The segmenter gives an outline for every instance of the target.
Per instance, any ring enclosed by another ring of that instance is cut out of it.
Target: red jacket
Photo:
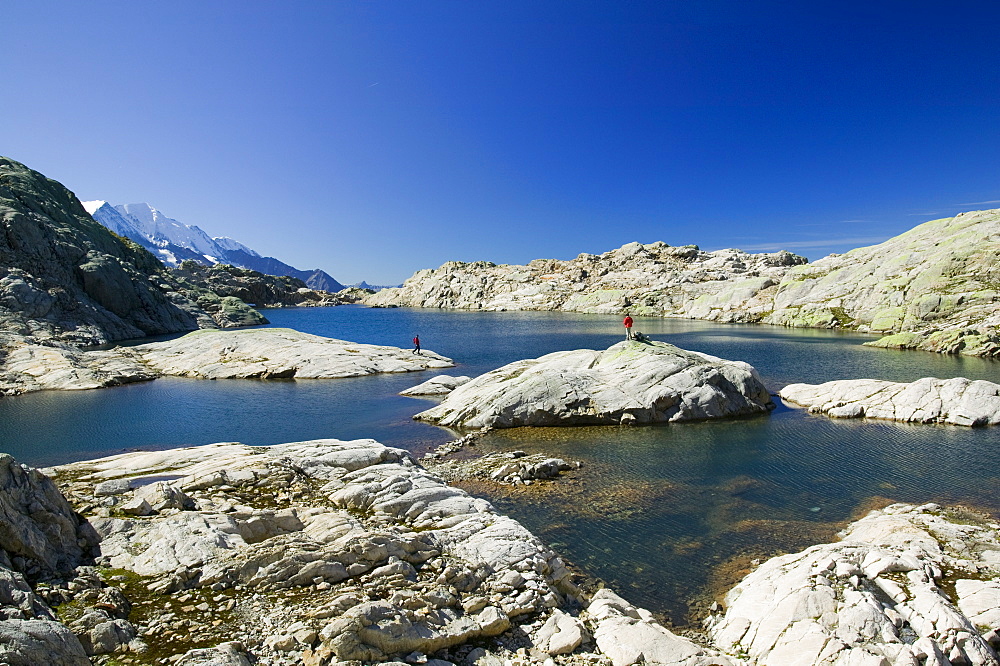
[[[626,316],[623,323],[624,323],[624,327],[629,328],[631,328],[633,324],[633,320],[630,316]]]
[[[419,337],[414,337],[413,340],[413,344],[419,346],[420,342]]]

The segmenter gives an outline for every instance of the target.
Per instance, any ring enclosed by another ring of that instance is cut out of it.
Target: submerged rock
[[[582,350],[559,352],[510,364],[480,376],[451,392],[441,404],[418,414],[414,418],[446,426],[479,427],[640,424],[727,417],[764,413],[774,406],[755,369],[745,363],[725,360],[658,342],[621,342],[604,351]]]
[[[862,417],[921,423],[945,423],[968,426],[993,425],[1000,423],[1000,385],[988,381],[957,378],[942,380],[934,378],[924,378],[911,383],[899,383],[868,379],[830,381],[820,385],[790,384],[780,391],[781,398],[787,402],[808,407],[810,412],[820,413],[839,418],[858,418]]]

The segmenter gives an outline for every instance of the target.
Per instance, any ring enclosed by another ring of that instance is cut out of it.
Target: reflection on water
[[[478,445],[485,450],[515,448],[583,461],[586,466],[561,482],[522,489],[473,486],[589,572],[609,582],[632,601],[666,614],[680,625],[688,619],[689,601],[728,587],[747,571],[750,560],[832,539],[843,523],[869,507],[890,501],[969,503],[1000,513],[1000,477],[989,462],[1000,439],[1000,430],[833,420],[780,406],[769,416],[732,421],[637,428],[548,428],[493,432]],[[449,432],[410,420],[429,403],[396,395],[435,372],[335,380],[271,381],[165,379],[100,391],[36,393],[0,401],[0,439],[3,449],[28,464],[48,464],[136,448],[161,448],[224,441],[266,444],[325,437],[348,438],[370,437],[417,452],[450,439]],[[476,375],[512,361],[566,349],[606,347],[622,338],[619,317],[560,313],[473,313],[426,310],[341,307],[268,311],[272,324],[359,342],[405,346],[418,333],[426,347],[456,359],[460,366],[443,372]],[[908,382],[924,376],[962,376],[1000,381],[1000,364],[991,361],[861,347],[871,336],[825,331],[640,318],[635,325],[646,334],[682,347],[754,364],[772,390],[790,382],[866,377]]]
[[[833,539],[843,523],[870,507],[874,496],[886,501],[969,503],[997,513],[1000,509],[997,471],[974,462],[989,460],[999,440],[995,431],[857,421],[836,421],[780,406],[773,416],[727,422],[676,424],[652,428],[579,428],[521,429],[492,432],[478,444],[484,450],[521,449],[585,462],[569,481],[525,490],[489,486],[477,488],[548,541],[565,543],[564,551],[578,565],[599,575],[615,587],[627,591],[629,600],[664,612],[678,625],[687,621],[687,602],[709,587],[725,590],[736,581],[723,570],[737,564]]]

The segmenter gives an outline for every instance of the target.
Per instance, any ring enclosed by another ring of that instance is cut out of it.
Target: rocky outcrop
[[[560,310],[689,318],[731,322],[750,322],[802,327],[845,328],[874,333],[901,333],[870,344],[890,347],[994,357],[1000,355],[1000,215],[1000,209],[967,213],[923,224],[886,242],[811,262],[788,253],[748,254],[735,249],[704,253],[695,246],[672,247],[660,242],[646,245],[632,243],[601,255],[584,254],[570,261],[536,260],[524,266],[498,265],[487,262],[449,262],[434,270],[420,270],[397,289],[383,289],[365,300],[372,306],[398,305],[486,310]]]
[[[802,552],[769,559],[726,595],[726,614],[707,621],[711,638],[726,653],[742,655],[750,666],[769,664],[880,664],[888,666],[937,665],[997,665],[1000,661],[994,648],[998,641],[995,610],[1000,569],[1000,543],[997,524],[969,514],[956,515],[936,505],[919,506],[893,505],[849,526],[840,542],[815,546]]]
[[[661,626],[652,615],[605,588],[584,599],[558,556],[514,521],[495,512],[488,502],[447,486],[414,463],[407,452],[370,441],[316,440],[265,447],[219,444],[168,451],[136,452],[46,470],[91,523],[82,523],[46,476],[7,460],[0,490],[0,659],[3,663],[84,666],[89,656],[137,654],[141,663],[243,666],[253,663],[323,665],[355,660],[481,666],[506,662],[631,665],[643,663],[683,666],[763,666],[767,664],[935,666],[1000,665],[1000,523],[967,510],[893,504],[847,527],[840,541],[767,560],[726,595],[725,610],[705,620],[710,644],[701,644]],[[85,562],[97,534],[101,539],[96,568]]]
[[[806,407],[813,413],[820,413],[839,418],[858,418],[862,417],[921,423],[945,423],[968,426],[994,425],[1000,423],[1000,385],[988,381],[959,378],[947,379],[924,378],[911,383],[898,383],[868,379],[831,381],[820,385],[790,384],[780,391],[781,398],[787,402]]]
[[[432,368],[453,367],[451,360],[426,350],[420,355],[395,347],[361,344],[303,333],[289,329],[270,328],[239,331],[197,331],[171,341],[147,344],[120,350],[160,374],[211,379],[234,378],[284,378],[315,379],[352,377],[380,373],[410,372]]]
[[[417,397],[422,396],[439,396],[448,394],[456,388],[471,381],[471,377],[465,376],[438,375],[426,381],[413,387],[401,391],[400,395]]]
[[[0,158],[0,329],[1,342],[23,336],[80,344],[99,344],[115,340],[197,329],[195,306],[175,291],[161,289],[157,279],[163,277],[163,266],[147,251],[128,240],[113,235],[89,216],[75,196],[62,185],[8,158]]]
[[[1000,323],[998,288],[1000,279],[1000,210],[988,210],[927,222],[878,245],[856,249],[845,254],[831,256],[789,271],[774,298],[773,312],[762,320],[767,323],[800,326],[827,322],[868,332],[906,332],[908,344],[897,338],[894,346],[993,356],[1000,350],[995,329]]]
[[[95,222],[72,193],[62,185],[10,159],[0,158],[0,394],[5,395],[50,388],[92,388],[148,379],[154,374],[118,353],[83,352],[78,347],[203,328],[232,327],[264,324],[268,321],[244,300],[251,297],[264,306],[340,303],[336,296],[313,291],[293,278],[277,278],[230,267],[190,267],[171,273],[146,249]]]
[[[280,277],[226,264],[205,266],[192,261],[185,261],[177,268],[170,270],[170,274],[176,279],[181,287],[207,291],[221,298],[234,298],[243,303],[260,308],[284,307],[333,306],[352,301],[334,293],[312,289],[303,280],[288,276]]]
[[[418,271],[399,288],[382,289],[365,300],[368,305],[455,308],[481,310],[561,310],[597,313],[617,313],[627,309],[633,314],[717,319],[721,321],[756,321],[768,310],[768,296],[791,266],[806,263],[806,259],[789,253],[751,254],[738,250],[700,251],[697,246],[674,247],[658,242],[644,245],[635,242],[601,255],[583,254],[570,261],[536,259],[525,266],[499,265],[488,262],[448,262],[439,268]]]
[[[513,520],[495,513],[489,503],[448,487],[416,466],[405,451],[385,447],[373,441],[316,440],[264,448],[224,444],[162,452],[134,453],[60,467],[53,470],[74,502],[92,507],[90,519],[102,537],[102,564],[140,576],[125,594],[164,595],[155,607],[172,608],[171,599],[190,600],[183,617],[204,634],[238,640],[258,654],[299,653],[303,663],[325,664],[331,659],[383,660],[416,652],[427,654],[480,637],[497,635],[510,628],[515,618],[562,605],[573,588],[559,558]],[[120,511],[152,482],[168,486],[189,499],[138,519]],[[155,613],[140,627],[152,652],[168,647],[180,653],[185,645],[208,636],[173,637],[169,613]],[[229,610],[220,614],[220,605],[197,601],[220,595]]]
[[[419,355],[394,347],[360,344],[320,337],[288,329],[271,328],[240,331],[202,330],[173,340],[130,347],[84,351],[65,345],[44,345],[22,344],[0,356],[0,395],[47,389],[75,390],[99,388],[150,380],[166,375],[211,379],[232,378],[277,379],[325,379],[353,377],[381,373],[409,372],[454,366],[451,360],[429,351]]]
[[[452,391],[441,404],[418,414],[414,418],[442,425],[474,428],[497,427],[621,424],[644,424],[726,417],[765,413],[774,406],[756,371],[746,363],[729,361],[681,349],[667,343],[627,341],[613,345],[605,351],[581,350],[552,353],[539,358],[519,361],[482,375]]]
[[[496,513],[486,501],[449,487],[414,464],[408,453],[370,441],[317,440],[266,447],[220,444],[169,451],[137,452],[50,469],[76,504],[88,507],[89,517],[102,539],[100,565],[117,574],[117,585],[103,588],[105,610],[131,604],[128,622],[98,618],[91,609],[69,623],[91,654],[101,654],[98,626],[108,644],[135,646],[134,634],[143,636],[142,653],[163,663],[204,664],[288,663],[321,666],[347,660],[479,664],[510,660],[515,643],[520,663],[541,663],[553,656],[579,654],[574,663],[608,663],[625,666],[641,662],[688,666],[735,666],[738,662],[673,633],[609,590],[601,590],[588,602],[580,596],[560,558],[515,521]],[[170,496],[176,500],[137,517],[122,510],[139,499]]]
[[[337,292],[337,296],[347,302],[354,303],[358,303],[375,293],[375,290],[356,287],[357,286],[349,286]]]
[[[99,388],[155,379],[157,374],[149,368],[115,350],[97,351],[82,351],[66,345],[49,345],[23,344],[10,350],[0,366],[0,395],[51,389],[74,390]]]
[[[610,590],[601,589],[593,597],[587,609],[588,618],[594,623],[594,639],[601,652],[611,659],[613,666],[631,666],[638,663],[659,664],[666,666],[735,666],[739,663],[711,649],[699,646],[688,639],[678,636],[658,623],[648,611],[633,606]]]
[[[21,466],[8,454],[0,454],[0,565],[34,577],[66,574],[93,554],[92,550],[97,542],[96,535],[73,511],[54,483],[39,471]]]
[[[42,598],[35,593],[32,584],[42,579],[70,575],[93,556],[98,539],[96,533],[76,514],[51,480],[36,470],[22,467],[7,454],[0,454],[0,663],[22,666],[49,664],[61,666],[85,666],[90,663],[83,645],[70,629],[56,621],[56,615]]]
[[[995,358],[1000,357],[1000,332],[995,323],[984,318],[978,328],[966,327],[966,322],[960,322],[953,327],[947,323],[941,328],[928,328],[913,332],[906,332],[889,335],[874,341],[863,343],[867,346],[893,349],[916,350],[948,354],[959,354]]]

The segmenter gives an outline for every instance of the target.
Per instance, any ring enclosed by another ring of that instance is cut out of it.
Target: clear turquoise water
[[[968,503],[1000,514],[1000,476],[991,462],[1000,440],[1000,430],[832,420],[780,406],[769,416],[735,421],[640,428],[584,428],[521,429],[494,433],[480,445],[484,450],[518,448],[583,461],[584,468],[566,480],[542,490],[469,486],[469,490],[489,497],[580,566],[622,591],[629,598],[682,624],[689,619],[689,601],[732,584],[747,561],[831,539],[844,522],[873,503],[892,501]],[[0,444],[22,462],[45,465],[137,448],[161,448],[224,441],[267,444],[323,437],[370,437],[415,451],[449,440],[452,433],[410,420],[428,402],[395,395],[435,373],[421,373],[336,380],[281,381],[168,379],[98,391],[36,393],[0,401]],[[454,358],[459,364],[445,373],[475,375],[512,361],[565,349],[606,347],[623,337],[618,317],[561,313],[483,313],[344,307],[267,311],[271,324],[359,342],[407,346],[414,334],[420,334],[424,347]],[[866,377],[908,382],[923,376],[980,378],[1000,382],[1000,362],[861,347],[870,337],[855,334],[674,320],[637,319],[638,330],[685,348],[753,363],[773,391],[790,382]]]

